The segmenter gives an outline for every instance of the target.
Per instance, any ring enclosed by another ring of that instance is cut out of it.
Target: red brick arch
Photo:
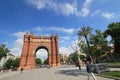
[[[46,49],[48,53],[48,63],[51,64],[49,65],[53,67],[54,66],[59,66],[60,64],[60,60],[58,44],[58,37],[57,35],[47,36],[34,36],[34,34],[32,33],[29,34],[27,31],[24,36],[24,41],[21,57],[19,69],[22,68],[26,69],[30,69],[35,67],[35,57],[37,50],[41,49],[42,48]]]
[[[34,48],[32,53],[34,54],[32,55],[36,55],[36,52],[40,49],[45,49],[48,53],[49,56],[51,53],[51,49],[48,49],[50,48],[46,46],[48,45],[38,45],[38,46]]]

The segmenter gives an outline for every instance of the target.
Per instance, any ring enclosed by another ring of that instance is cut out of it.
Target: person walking
[[[81,68],[82,62],[80,60],[78,63],[79,70],[81,70]]]
[[[94,74],[93,73],[93,66],[92,66],[90,61],[87,61],[86,69],[88,73],[88,77],[87,80],[90,80],[90,76],[92,76],[94,80],[97,80]]]
[[[78,64],[79,70],[81,70],[81,64]]]
[[[23,72],[23,68],[21,68],[21,74]]]

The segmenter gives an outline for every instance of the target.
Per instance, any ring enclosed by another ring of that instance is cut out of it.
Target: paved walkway
[[[64,65],[66,66],[55,67],[50,69],[44,68],[40,68],[29,70],[23,71],[23,73],[20,73],[20,71],[15,71],[4,73],[0,73],[0,80],[87,80],[87,73],[85,69],[86,68],[82,68],[81,72],[78,68],[79,67]],[[97,79],[100,80],[115,80],[113,79],[112,79],[100,77],[97,76]],[[91,80],[93,80],[92,78]]]

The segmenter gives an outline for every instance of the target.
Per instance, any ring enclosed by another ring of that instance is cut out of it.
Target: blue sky
[[[66,53],[68,54],[73,50],[66,48],[66,46],[70,46],[74,44],[78,37],[77,35],[77,31],[83,26],[89,26],[92,28],[94,33],[94,30],[98,29],[102,31],[106,30],[109,23],[110,24],[112,22],[119,22],[120,20],[120,0],[0,0],[0,43],[5,43],[10,50],[12,54],[19,55],[21,54],[23,41],[23,36],[26,31],[29,32],[33,32],[35,36],[36,35],[51,35],[52,33],[55,34],[57,33],[59,37],[59,52],[62,53]]]

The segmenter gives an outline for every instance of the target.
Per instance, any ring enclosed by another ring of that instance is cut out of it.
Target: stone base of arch
[[[36,67],[34,66],[21,66],[17,69],[20,70],[22,68],[26,70],[32,69]],[[59,63],[57,64],[52,64],[49,66],[54,67],[62,65]]]
[[[19,67],[18,70],[20,70],[22,68],[26,70],[32,69],[31,66],[28,66],[24,67]],[[33,66],[33,68],[34,68],[34,67]]]

